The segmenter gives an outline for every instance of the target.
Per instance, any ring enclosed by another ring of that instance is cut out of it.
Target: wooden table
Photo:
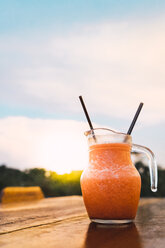
[[[31,248],[36,247],[43,248],[99,248],[107,248],[111,247],[116,248],[122,247],[123,248],[156,248],[165,248],[165,199],[141,199],[136,219],[134,223],[132,224],[113,226],[103,225],[97,225],[89,222],[83,203],[82,197],[78,196],[72,196],[70,197],[49,198],[37,202],[27,203],[23,205],[18,204],[6,206],[0,205],[0,247],[9,248]]]

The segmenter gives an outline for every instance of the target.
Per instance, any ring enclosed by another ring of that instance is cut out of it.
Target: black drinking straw
[[[142,101],[139,105],[139,106],[136,112],[131,124],[127,132],[128,135],[130,135],[133,129],[139,115],[143,106],[143,105]]]
[[[95,137],[93,129],[94,129],[91,121],[86,107],[84,102],[82,96],[79,96],[80,101],[85,114],[87,120],[91,130],[94,137],[95,140]]]

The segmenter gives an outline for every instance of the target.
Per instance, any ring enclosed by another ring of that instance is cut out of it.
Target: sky
[[[108,127],[123,132],[127,131],[136,110],[140,102],[144,102],[144,106],[132,134],[133,142],[150,148],[155,154],[158,164],[165,167],[165,72],[164,68],[165,62],[165,1],[142,0],[136,1],[129,1],[91,0],[85,1],[77,0],[45,0],[35,1],[8,0],[0,2],[0,164],[5,164],[10,167],[22,169],[36,167],[41,167],[61,173],[84,168],[88,162],[88,149],[86,139],[83,133],[89,128],[79,102],[78,96],[82,94],[95,127]]]

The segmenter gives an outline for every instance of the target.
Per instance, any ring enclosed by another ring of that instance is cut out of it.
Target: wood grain
[[[140,202],[138,213],[134,224],[115,226],[110,226],[96,225],[90,222],[88,218],[84,207],[82,198],[79,196],[51,198],[23,205],[10,205],[4,207],[0,206],[0,234],[0,247],[9,248],[15,248],[28,247],[32,248],[37,247],[63,248],[67,247],[78,248],[105,248],[110,247],[117,248],[121,247],[123,248],[128,247],[141,248],[164,247],[165,241],[165,199],[142,199]]]

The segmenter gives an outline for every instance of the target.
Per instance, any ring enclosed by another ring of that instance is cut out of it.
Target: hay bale
[[[4,188],[1,192],[1,198],[0,196],[1,203],[14,203],[26,201],[29,201],[43,199],[44,197],[44,195],[40,187],[39,186],[35,186],[33,187],[8,187]]]

